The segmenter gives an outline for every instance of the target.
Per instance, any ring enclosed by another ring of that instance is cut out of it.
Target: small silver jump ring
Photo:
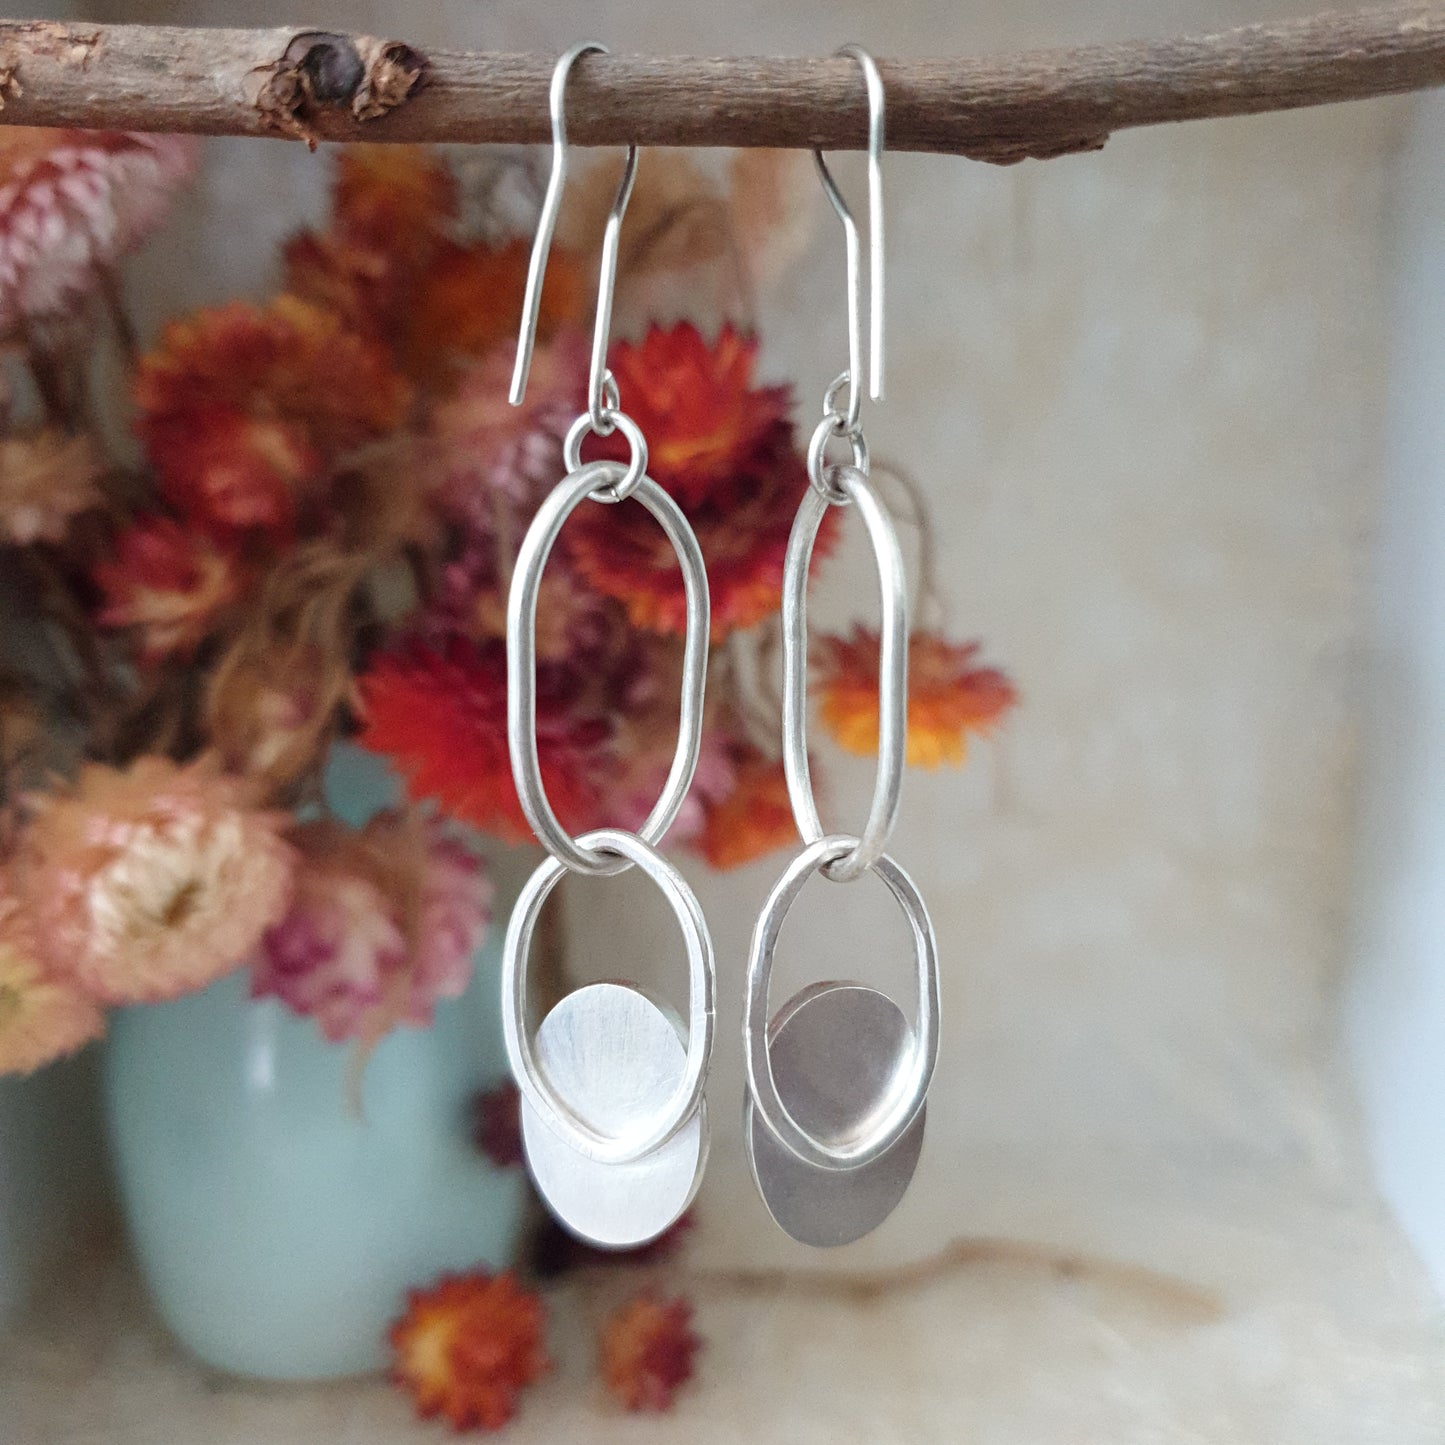
[[[637,866],[660,887],[682,930],[688,965],[688,1032],[685,1065],[669,1103],[631,1135],[609,1137],[594,1130],[557,1094],[537,1060],[528,1029],[526,999],[527,962],[531,940],[544,903],[568,866],[563,858],[545,858],[525,884],[511,913],[502,956],[503,1037],[515,1078],[524,1097],[549,1128],[584,1157],[608,1164],[628,1164],[648,1155],[671,1139],[696,1112],[702,1097],[713,1038],[715,1010],[715,967],[712,943],[698,899],[680,873],[637,834],[603,828],[584,835],[579,844],[591,853],[610,852],[622,857],[624,867]]]
[[[617,416],[620,411],[620,395],[614,375],[609,369],[604,369],[599,387],[589,396],[589,417],[592,429],[598,436],[610,436],[615,429]]]
[[[860,430],[861,390],[852,384],[850,371],[845,369],[830,383],[824,394],[822,414],[825,418],[836,419],[838,435],[856,433]],[[846,386],[848,390],[848,406],[840,409],[837,404],[838,395]]]
[[[567,518],[583,500],[620,481],[625,470],[619,461],[597,461],[574,470],[545,498],[520,546],[509,594],[507,619],[508,739],[514,783],[524,813],[542,844],[569,869],[591,876],[613,876],[630,866],[626,856],[608,858],[573,840],[561,825],[548,800],[541,773],[536,728],[536,615],[538,594],[548,556]],[[695,534],[675,501],[651,478],[643,476],[636,485],[635,497],[656,518],[677,554],[685,588],[686,616],[678,736],[673,762],[660,796],[638,832],[644,844],[657,845],[675,820],[690,788],[699,757],[709,641],[710,603],[705,564]]]
[[[850,504],[852,498],[838,483],[839,465],[827,463],[826,451],[829,441],[836,438],[848,440],[852,453],[852,468],[866,478],[870,467],[869,449],[861,429],[847,430],[846,419],[839,412],[826,413],[815,429],[809,444],[807,455],[807,469],[810,482],[815,492],[827,502],[842,506]]]
[[[608,504],[624,501],[631,496],[645,477],[649,460],[647,442],[640,428],[632,418],[620,410],[614,410],[609,418],[611,425],[598,435],[607,435],[620,430],[630,445],[630,457],[626,466],[619,471],[620,481],[597,487],[591,495],[592,500]],[[584,465],[579,454],[583,437],[596,430],[590,413],[584,413],[575,420],[565,437],[563,451],[564,464],[569,474],[579,472]]]
[[[867,1131],[841,1144],[827,1144],[802,1129],[781,1099],[774,1074],[768,1039],[768,1000],[774,950],[789,909],[813,872],[859,853],[859,839],[841,835],[817,838],[794,859],[768,896],[752,937],[746,976],[743,1028],[746,1079],[754,1108],[774,1137],[803,1162],[828,1170],[853,1170],[879,1159],[900,1140],[923,1108],[937,1061],[939,1046],[939,986],[936,941],[926,907],[911,877],[887,855],[880,855],[870,866],[901,906],[913,934],[917,983],[917,1021],[906,1066],[896,1072],[891,1089],[872,1116]]]
[[[906,754],[908,631],[907,587],[901,551],[890,517],[876,491],[860,471],[844,466],[835,469],[836,484],[856,505],[868,533],[878,571],[881,599],[878,761],[873,797],[867,821],[855,850],[848,856],[824,863],[825,877],[841,883],[857,878],[883,856],[897,816]],[[788,791],[798,829],[805,842],[812,845],[825,834],[811,785],[807,738],[807,639],[806,598],[811,559],[818,529],[829,503],[818,490],[806,491],[792,527],[785,555],[781,609],[783,646],[783,757]]]

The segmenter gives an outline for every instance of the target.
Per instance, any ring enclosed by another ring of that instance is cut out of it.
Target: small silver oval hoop
[[[886,508],[868,480],[856,468],[835,468],[836,484],[852,499],[865,525],[877,564],[881,597],[878,758],[874,792],[866,825],[852,854],[825,861],[824,875],[834,882],[851,881],[875,865],[884,853],[898,812],[906,752],[907,706],[908,614],[906,579],[900,546]],[[806,598],[811,558],[818,528],[829,504],[815,489],[808,489],[796,515],[785,555],[781,610],[783,647],[783,757],[788,791],[797,826],[805,843],[814,844],[825,835],[811,784],[807,739],[807,639]]]
[[[536,731],[536,607],[547,558],[568,515],[595,491],[619,484],[627,471],[619,461],[597,461],[573,471],[558,484],[541,505],[520,546],[508,599],[507,630],[508,698],[508,738],[514,783],[525,815],[544,847],[566,867],[591,876],[613,876],[630,866],[626,852],[610,861],[570,838],[548,802],[541,774]],[[643,475],[632,494],[658,521],[678,556],[685,588],[686,616],[678,738],[673,763],[660,797],[637,834],[645,845],[658,844],[676,818],[692,782],[700,751],[709,636],[710,601],[705,565],[697,539],[676,502],[652,479]]]
[[[609,53],[606,46],[594,41],[583,41],[565,51],[554,68],[548,93],[552,135],[552,164],[528,267],[517,351],[509,395],[511,405],[520,406],[524,398],[535,347],[545,273],[565,187],[568,159],[565,113],[566,81],[575,62],[585,53]],[[623,172],[604,233],[589,383],[589,416],[600,435],[608,431],[609,396],[605,390],[605,359],[615,288],[620,227],[636,176],[638,149],[629,144]],[[611,410],[616,410],[615,383],[610,396]]]
[[[579,840],[585,850],[617,854],[627,866],[636,865],[660,887],[682,930],[689,973],[687,1058],[683,1073],[668,1105],[632,1135],[614,1137],[596,1133],[554,1090],[538,1064],[528,1031],[526,1001],[527,962],[533,934],[545,901],[567,869],[564,859],[544,859],[523,888],[511,915],[503,951],[502,970],[503,1031],[506,1049],[518,1087],[537,1114],[558,1136],[585,1157],[603,1163],[634,1163],[669,1141],[694,1114],[702,1097],[715,1023],[715,964],[712,944],[698,899],[680,873],[638,835],[615,829],[599,829]]]
[[[845,428],[845,420],[839,413],[828,412],[814,430],[807,452],[807,470],[812,489],[828,503],[845,507],[851,503],[851,496],[838,484],[837,475],[842,468],[826,461],[826,451],[829,441],[836,439],[847,439],[851,448],[853,469],[866,478],[870,469],[870,455],[867,442],[860,427],[849,433]]]
[[[747,1084],[755,1111],[777,1140],[802,1161],[830,1171],[857,1169],[880,1158],[897,1143],[923,1108],[936,1065],[939,1047],[939,985],[936,940],[923,899],[908,874],[885,854],[872,863],[872,871],[884,882],[903,910],[913,935],[917,978],[917,1017],[910,1053],[865,1132],[843,1144],[826,1144],[799,1127],[777,1092],[768,1041],[768,1002],[774,950],[789,909],[812,874],[857,852],[859,840],[842,834],[817,838],[793,860],[769,895],[753,932],[747,969],[742,1032]]]
[[[606,435],[620,430],[631,448],[630,458],[616,483],[599,487],[590,494],[592,500],[609,504],[624,500],[631,496],[646,474],[649,456],[646,440],[636,422],[625,413],[614,409],[610,416],[611,424]],[[584,464],[581,460],[580,449],[583,438],[595,429],[590,414],[584,413],[574,421],[565,437],[563,451],[564,463],[570,474],[579,471]]]
[[[869,394],[874,401],[882,399],[884,390],[885,257],[882,158],[885,146],[885,92],[878,66],[869,52],[857,44],[842,46],[835,54],[854,58],[863,71],[868,101],[869,289]],[[857,428],[861,411],[862,345],[862,287],[859,233],[854,217],[834,180],[821,150],[814,150],[815,165],[829,200],[844,227],[848,297],[848,328],[849,368],[839,380],[849,386],[847,407],[842,410],[850,432]]]

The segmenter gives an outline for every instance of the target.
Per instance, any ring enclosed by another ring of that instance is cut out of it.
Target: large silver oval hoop
[[[823,869],[828,879],[841,882],[859,877],[882,858],[898,812],[906,753],[908,630],[907,584],[900,547],[888,513],[870,482],[854,467],[840,466],[832,470],[832,484],[854,504],[865,525],[877,564],[881,596],[878,762],[873,797],[867,821],[854,850]],[[807,744],[808,648],[806,598],[811,558],[819,526],[830,503],[812,486],[805,493],[792,527],[785,557],[782,602],[783,670],[783,757],[789,795],[798,829],[805,842],[814,845],[825,833],[812,789]]]
[[[598,461],[572,472],[555,487],[540,507],[521,544],[509,593],[507,623],[508,737],[514,783],[525,815],[542,844],[566,867],[593,876],[613,876],[629,867],[626,851],[610,860],[569,837],[549,803],[541,773],[536,731],[536,613],[539,590],[548,556],[569,514],[594,491],[617,486],[627,474],[627,467],[615,461]],[[638,832],[643,844],[657,844],[674,822],[690,788],[700,751],[709,638],[710,600],[705,564],[695,534],[675,501],[650,477],[642,476],[631,495],[657,519],[676,552],[683,575],[686,614],[678,740],[672,766],[656,804]]]
[[[827,1144],[802,1129],[782,1102],[774,1075],[768,1041],[770,980],[776,943],[791,905],[813,873],[857,850],[857,839],[835,834],[814,841],[793,860],[768,897],[754,931],[748,960],[742,1033],[747,1084],[755,1111],[779,1142],[807,1164],[834,1171],[860,1168],[884,1156],[906,1132],[925,1104],[937,1060],[939,1045],[939,987],[936,943],[930,919],[920,893],[906,872],[885,854],[871,868],[885,884],[903,909],[913,935],[917,978],[917,1019],[907,1057],[864,1133],[842,1144]]]
[[[712,944],[698,900],[680,873],[640,837],[621,830],[599,829],[580,839],[584,849],[614,853],[638,867],[659,886],[682,928],[689,975],[686,1064],[670,1102],[628,1136],[610,1137],[593,1130],[554,1090],[538,1064],[528,1030],[526,1003],[527,962],[533,934],[545,900],[568,868],[559,858],[544,859],[524,887],[511,915],[503,951],[502,986],[504,1040],[513,1074],[525,1099],[556,1135],[586,1158],[609,1164],[634,1163],[669,1141],[694,1114],[702,1097],[715,1020],[715,968]]]

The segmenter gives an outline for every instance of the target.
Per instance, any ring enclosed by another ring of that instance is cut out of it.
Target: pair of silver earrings
[[[657,850],[690,789],[700,750],[710,611],[707,575],[699,544],[679,506],[647,474],[647,440],[624,411],[606,359],[621,223],[636,175],[637,149],[629,150],[604,237],[586,411],[572,424],[563,449],[568,473],[542,504],[520,547],[507,607],[508,733],[514,779],[525,815],[549,854],[519,895],[506,936],[502,973],[504,1037],[521,1096],[523,1142],[534,1182],[554,1214],[573,1232],[603,1247],[629,1248],[658,1236],[686,1210],[700,1185],[709,1146],[705,1083],[714,1040],[716,968],[712,943],[698,899],[680,873]],[[784,655],[783,757],[792,807],[804,847],[771,891],[756,925],[749,954],[742,1033],[747,1080],[745,1139],[754,1178],[772,1217],[794,1238],[813,1245],[847,1244],[883,1222],[906,1190],[921,1148],[926,1098],[938,1051],[938,969],[933,930],[918,889],[885,851],[897,814],[906,746],[908,599],[900,549],[887,511],[868,479],[869,455],[862,428],[862,281],[858,229],[820,154],[819,177],[846,230],[849,367],[829,386],[808,453],[809,481],[787,547],[782,608]],[[575,840],[559,825],[542,785],[536,733],[536,607],[545,564],[565,520],[584,500],[613,505],[637,499],[658,520],[679,558],[687,600],[679,732],[672,768],[654,809],[636,833],[604,827]],[[861,836],[825,833],[811,788],[806,740],[807,660],[806,589],[814,540],[828,507],[856,505],[873,547],[882,595],[879,761],[872,806]],[[527,959],[541,908],[564,872],[613,877],[636,865],[661,889],[682,930],[689,975],[686,1025],[631,983],[586,984],[560,1000],[531,1034],[527,1017]],[[812,984],[768,1018],[772,956],[788,910],[814,871],[837,883],[876,873],[902,906],[913,936],[919,988],[913,1024],[887,995],[856,982]],[[529,269],[511,401],[520,404],[528,377],[545,269],[566,175],[565,85],[574,60],[603,46],[585,41],[561,56],[551,82],[552,168]],[[882,393],[884,96],[877,67],[865,50],[849,46],[867,81],[869,105],[870,393]],[[581,463],[580,444],[588,431],[627,438],[630,460]],[[837,440],[849,445],[851,463],[829,464],[826,449]]]

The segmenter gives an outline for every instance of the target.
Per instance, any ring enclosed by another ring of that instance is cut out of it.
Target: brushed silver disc
[[[536,1060],[552,1089],[590,1128],[618,1136],[638,1129],[670,1104],[687,1067],[687,1052],[677,1019],[634,986],[599,982],[575,990],[552,1008],[536,1032]],[[664,1144],[632,1163],[606,1163],[587,1158],[555,1132],[523,1096],[520,1120],[528,1165],[537,1189],[560,1222],[580,1237],[601,1247],[632,1248],[659,1236],[685,1211],[698,1190],[706,1160],[708,1135],[704,1102]]]
[[[913,1030],[897,1005],[881,992],[855,983],[820,983],[800,992],[779,1011],[769,1028],[769,1047],[778,1095],[798,1126],[823,1142],[841,1144],[866,1132],[886,1107],[901,1070],[908,1067]],[[772,1134],[747,1098],[744,1108],[744,1136],[751,1169],[767,1209],[781,1228],[798,1241],[816,1247],[840,1246],[861,1238],[884,1221],[904,1195],[913,1176],[922,1145],[926,1105],[891,1149],[875,1161],[847,1170],[824,1169],[800,1159]]]

